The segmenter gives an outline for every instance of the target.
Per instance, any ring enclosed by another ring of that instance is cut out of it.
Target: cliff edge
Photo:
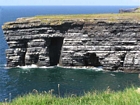
[[[47,16],[38,16],[27,18],[20,18],[13,22],[6,23],[2,26],[4,35],[9,46],[9,49],[6,50],[7,62],[7,66],[10,67],[22,66],[35,64],[39,66],[53,66],[58,64],[62,66],[92,66],[97,67],[102,66],[104,70],[109,70],[114,71],[119,70],[133,72],[140,72],[140,46],[139,48],[140,42],[140,13],[134,13],[136,14],[129,13],[121,14],[106,14],[84,15],[69,15]]]

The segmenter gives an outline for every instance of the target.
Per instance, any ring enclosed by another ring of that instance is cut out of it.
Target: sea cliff
[[[119,70],[133,72],[140,72],[140,46],[139,48],[140,42],[140,13],[130,14],[132,13],[126,14],[121,14],[107,14],[85,15],[71,15],[49,16],[38,16],[26,18],[20,18],[13,22],[6,23],[2,26],[4,35],[9,47],[6,51],[7,62],[7,66],[10,67],[22,66],[35,64],[38,66],[53,66],[57,65],[66,66],[81,66],[79,67],[86,66],[92,66],[97,67],[102,66],[104,70],[109,70],[114,71]]]

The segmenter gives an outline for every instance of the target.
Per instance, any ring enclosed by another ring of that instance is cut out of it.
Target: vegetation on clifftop
[[[60,25],[66,22],[66,21],[81,22],[96,22],[100,21],[109,22],[122,22],[126,21],[133,22],[140,22],[140,13],[138,11],[140,11],[140,7],[138,10],[137,8],[137,12],[133,13],[125,13],[109,14],[84,14],[68,15],[49,15],[39,16],[23,18],[20,18],[13,22],[9,22],[5,23],[2,27],[3,29],[12,28],[18,26],[20,24],[27,24],[31,23],[29,24],[34,25],[44,24],[51,25]],[[31,24],[32,23],[34,24]]]
[[[95,91],[97,92],[90,92],[86,93],[82,96],[70,95],[72,96],[63,97],[65,98],[55,96],[50,93],[37,93],[31,94],[31,93],[24,96],[23,97],[19,97],[15,99],[11,102],[6,102],[0,103],[0,105],[140,105],[140,91],[135,88],[131,88],[129,89],[125,89],[124,91],[120,91],[116,92],[110,91],[110,89],[106,89],[108,90],[101,92]]]
[[[91,19],[98,20],[104,20],[113,21],[110,19],[120,20],[122,19],[123,20],[127,19],[126,20],[131,18],[131,19],[135,20],[139,20],[140,22],[140,13],[120,13],[122,14],[118,13],[116,14],[84,14],[70,15],[49,15],[39,16],[35,16],[34,19],[38,19],[42,20],[46,19],[51,20],[81,20],[86,21],[86,19],[93,20]]]

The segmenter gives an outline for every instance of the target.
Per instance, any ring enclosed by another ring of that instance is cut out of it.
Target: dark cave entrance
[[[99,61],[99,57],[95,54],[97,53],[87,53],[84,55],[84,59],[83,59],[85,67],[86,66],[92,66],[97,67],[101,66],[101,63]]]
[[[50,64],[50,66],[54,66],[58,64],[59,64],[59,62],[61,54],[61,50],[63,42],[63,39],[65,38],[61,37],[53,37],[55,38],[50,38],[49,52]]]

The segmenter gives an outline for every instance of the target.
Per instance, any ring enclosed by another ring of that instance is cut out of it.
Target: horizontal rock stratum
[[[104,70],[109,70],[114,71],[119,70],[133,72],[140,72],[140,13],[123,13],[121,14],[106,14],[84,15],[68,15],[46,16],[38,16],[26,18],[20,18],[13,22],[6,23],[2,26],[4,35],[9,47],[6,51],[7,61],[7,66],[10,67],[22,66],[35,64],[39,66],[52,66],[56,65],[67,66],[93,66],[95,67],[102,66]]]

